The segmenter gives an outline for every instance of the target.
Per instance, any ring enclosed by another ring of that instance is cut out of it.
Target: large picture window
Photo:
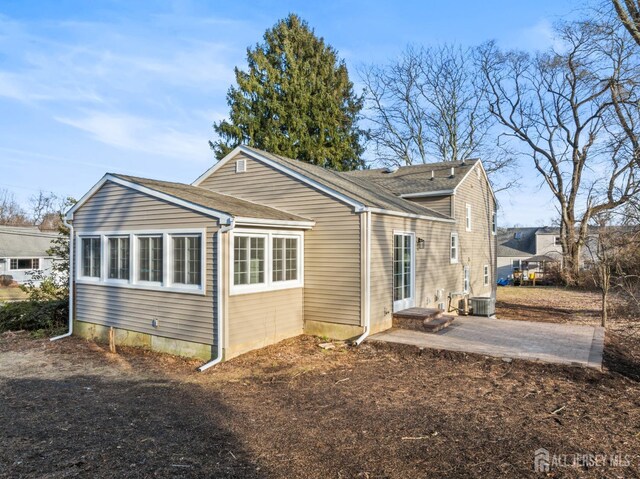
[[[129,235],[125,237],[108,237],[108,279],[126,280],[130,280],[130,240]]]
[[[82,276],[96,278],[100,278],[101,272],[101,241],[100,237],[93,237],[89,238],[81,238],[81,249],[82,259],[81,257]]]
[[[265,291],[302,286],[302,233],[294,233],[270,231],[239,231],[233,233],[232,256],[231,294],[235,294]]]
[[[201,239],[201,235],[189,235],[187,236],[173,236],[173,283],[188,285],[201,285],[201,280],[202,264]]]
[[[138,281],[162,282],[163,278],[163,240],[162,236],[146,236],[138,238]]]

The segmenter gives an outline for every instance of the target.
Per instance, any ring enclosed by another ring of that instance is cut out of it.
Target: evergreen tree
[[[219,160],[238,145],[243,144],[336,170],[352,170],[363,166],[361,139],[363,132],[356,126],[362,106],[362,97],[355,94],[344,61],[338,59],[336,50],[317,37],[307,23],[293,13],[265,33],[263,43],[247,50],[248,72],[235,68],[237,85],[229,89],[227,99],[230,109],[230,118],[213,125],[220,140],[209,143]]]

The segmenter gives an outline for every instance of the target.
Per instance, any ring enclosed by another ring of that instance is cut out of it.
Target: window
[[[40,268],[40,258],[11,258],[10,261],[10,270],[36,270]]]
[[[130,280],[130,239],[127,235],[126,237],[108,237],[108,279],[125,280]]]
[[[101,274],[101,241],[99,237],[92,237],[90,238],[81,238],[81,276],[88,277],[100,278]]]
[[[521,260],[517,259],[512,261],[512,266],[513,270],[520,270],[521,268]]]
[[[562,244],[560,236],[555,236],[554,239],[554,243],[556,246],[560,246]]]
[[[162,236],[144,236],[138,238],[138,281],[162,282],[163,278],[163,240]]]
[[[463,284],[464,292],[469,292],[470,288],[470,271],[469,266],[464,266],[463,271]]]
[[[244,159],[240,159],[236,161],[235,166],[235,172],[237,173],[241,173],[246,172],[246,160]]]
[[[232,241],[230,287],[231,294],[239,294],[298,287],[303,286],[303,234],[299,232],[234,230],[232,234]]]
[[[492,215],[492,222],[491,231],[493,235],[496,235],[497,231],[497,217],[496,212],[493,212]]]
[[[450,263],[454,264],[458,262],[458,234],[456,233],[451,233],[450,244]]]
[[[185,285],[201,285],[202,256],[201,243],[201,235],[172,235],[173,247],[173,283]]]
[[[490,278],[489,277],[489,267],[488,265],[484,265],[483,270],[483,283],[485,286],[489,285]]]
[[[287,281],[294,281],[298,279],[297,255],[298,247],[298,237],[274,237],[272,251],[272,282]]]
[[[471,206],[470,204],[466,204],[466,221],[465,225],[466,227],[466,231],[471,231]]]
[[[520,232],[515,232],[514,235],[514,239],[518,240],[522,239],[522,233]]]

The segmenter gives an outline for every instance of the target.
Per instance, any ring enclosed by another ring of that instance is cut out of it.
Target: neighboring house
[[[546,256],[562,262],[562,250],[560,232],[559,227],[517,227],[500,229],[498,233],[498,245],[497,254],[498,258],[497,269],[497,278],[502,279],[508,279],[516,269],[527,272],[534,272],[540,269],[539,263],[527,261],[533,258]],[[582,256],[583,266],[588,257],[588,250],[584,247]]]
[[[228,358],[305,332],[335,338],[352,338],[391,327],[392,312],[412,307],[446,308],[449,294],[492,297],[495,290],[495,199],[480,160],[404,167],[396,170],[374,170],[340,173],[242,146],[237,148],[190,185],[107,173],[67,214],[75,239],[75,332],[86,337],[105,337],[109,327],[115,327],[117,340],[187,356]]]
[[[10,275],[15,282],[22,283],[30,279],[31,273],[37,270],[42,270],[46,273],[50,272],[54,258],[48,255],[47,251],[51,246],[51,241],[57,237],[57,233],[51,232],[43,232],[34,226],[0,226],[0,275]]]

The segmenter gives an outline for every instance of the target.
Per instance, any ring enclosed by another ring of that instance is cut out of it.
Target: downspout
[[[355,340],[354,344],[358,346],[369,336],[371,328],[370,324],[371,308],[371,229],[371,211],[366,210],[364,214],[366,215],[365,238],[366,243],[365,248],[365,253],[366,257],[364,262],[365,268],[364,274],[365,276],[365,297],[364,306],[365,310],[364,319],[364,331],[362,335]]]
[[[74,301],[74,280],[73,282],[74,274],[74,248],[75,240],[74,231],[72,223],[69,223],[65,217],[62,218],[63,224],[69,228],[70,232],[69,241],[70,241],[69,254],[69,307],[68,328],[68,332],[64,334],[51,338],[50,341],[54,341],[71,336],[73,332]]]
[[[208,362],[197,368],[200,373],[222,362],[223,358],[223,350],[224,332],[223,327],[224,323],[223,319],[222,296],[223,277],[222,272],[222,235],[235,227],[234,219],[232,218],[229,224],[218,229],[216,246],[217,278],[217,292],[216,290],[217,304],[216,310],[217,316],[217,331],[218,335],[217,342],[217,353],[216,358]]]

